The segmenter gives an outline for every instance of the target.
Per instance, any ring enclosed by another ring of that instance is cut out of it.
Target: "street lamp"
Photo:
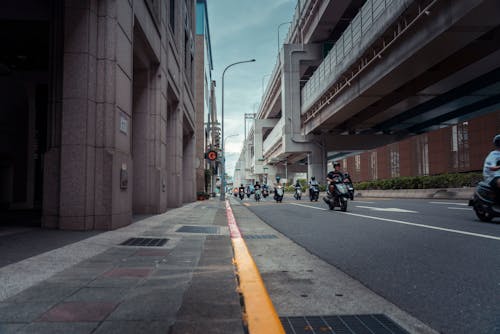
[[[293,22],[289,21],[288,22],[284,22],[279,24],[277,29],[278,31],[278,53],[279,55],[280,47],[280,27],[286,24],[290,24]]]
[[[221,100],[222,104],[221,119],[221,137],[224,138],[224,76],[226,71],[231,67],[235,65],[244,63],[255,62],[255,59],[250,59],[252,60],[241,61],[233,63],[225,67],[225,68],[222,75],[222,95]],[[222,174],[221,183],[221,187],[224,191],[221,191],[221,195],[220,198],[221,200],[225,200],[225,190],[226,185],[225,172],[225,168],[224,145],[224,139],[223,141],[221,150],[223,154]]]

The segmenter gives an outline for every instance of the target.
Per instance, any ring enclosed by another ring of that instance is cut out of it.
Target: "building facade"
[[[350,173],[356,182],[404,176],[436,175],[436,174],[468,172],[482,172],[484,160],[493,147],[492,142],[494,136],[500,133],[500,111],[489,114],[426,133],[411,137],[401,141],[372,150],[340,159],[344,170]]]
[[[133,214],[156,214],[195,200],[195,145],[194,64],[195,0],[166,1],[154,0],[121,1],[103,0],[45,0],[7,0],[0,4],[1,29],[7,49],[0,60],[0,83],[2,96],[0,166],[2,212],[29,211],[39,215],[44,227],[81,230],[98,229],[114,229],[131,223]]]

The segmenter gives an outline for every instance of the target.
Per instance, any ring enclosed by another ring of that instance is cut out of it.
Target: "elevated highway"
[[[497,0],[424,0],[310,1],[299,2],[285,43],[281,49],[255,121],[253,136],[245,145],[253,147],[253,167],[243,179],[257,179],[263,174],[282,174],[283,161],[289,165],[298,163],[310,175],[325,176],[327,156],[333,152],[367,150],[414,135],[476,117],[500,109],[500,4]]]

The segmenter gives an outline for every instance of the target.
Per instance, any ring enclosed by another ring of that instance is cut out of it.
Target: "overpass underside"
[[[313,103],[303,106],[301,117],[305,134],[330,135],[343,139],[341,147],[336,146],[333,139],[327,150],[350,149],[363,149],[358,143],[370,138],[372,134],[396,141],[410,135],[422,133],[500,109],[500,2],[495,0],[484,1],[428,1],[426,7],[413,3],[361,54],[320,93]]]

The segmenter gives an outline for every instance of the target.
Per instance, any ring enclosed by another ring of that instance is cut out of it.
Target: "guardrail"
[[[278,141],[282,138],[283,134],[284,118],[281,118],[266,139],[264,140],[263,145],[263,155],[264,155],[271,149],[275,146]]]
[[[302,100],[302,111],[306,110],[334,83],[340,79],[340,77],[357,57],[367,49],[380,32],[383,32],[384,27],[393,22],[395,17],[399,17],[400,13],[406,8],[411,1],[409,0],[368,0],[354,18],[309,80],[305,85],[301,92]]]

